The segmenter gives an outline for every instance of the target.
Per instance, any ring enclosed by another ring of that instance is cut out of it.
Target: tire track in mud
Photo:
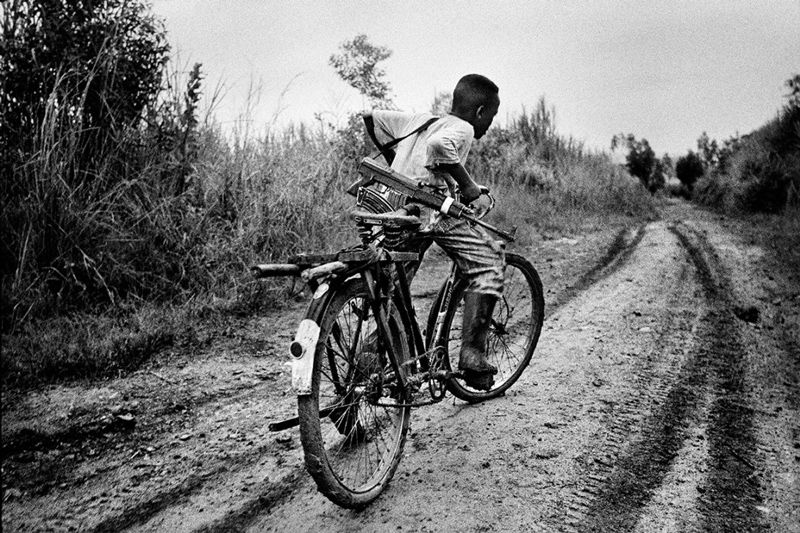
[[[259,377],[257,381],[249,383],[231,383],[231,386],[211,390],[199,387],[193,388],[194,382],[187,382],[186,389],[167,398],[144,398],[137,395],[132,398],[138,404],[145,403],[132,409],[127,409],[124,402],[120,404],[121,413],[141,413],[136,422],[127,422],[117,417],[109,410],[99,410],[91,420],[78,420],[57,429],[48,431],[26,427],[6,433],[0,446],[0,455],[5,460],[19,453],[32,450],[45,452],[65,446],[84,445],[88,442],[96,443],[103,441],[108,434],[121,434],[131,440],[140,434],[151,430],[162,421],[177,413],[183,412],[190,413],[210,404],[223,402],[231,403],[257,393],[261,389],[270,387],[276,378],[274,374],[266,374],[267,377]],[[126,393],[137,389],[137,383],[133,382]],[[142,424],[138,419],[148,420]]]
[[[603,279],[608,277],[622,267],[630,257],[641,241],[645,233],[645,225],[643,224],[635,228],[626,228],[619,231],[605,253],[590,269],[580,276],[575,283],[567,287],[563,293],[558,296],[551,302],[546,302],[545,319],[559,309],[574,300],[578,295]]]
[[[206,533],[232,531],[239,531],[259,513],[268,512],[270,508],[295,492],[302,472],[298,467],[286,476],[274,482],[263,482],[255,496],[241,497],[242,505],[219,518],[194,529],[194,531]],[[177,503],[187,501],[192,493],[198,491],[206,482],[216,480],[215,475],[228,472],[225,468],[219,468],[212,472],[207,472],[200,476],[192,476],[173,492],[163,493],[157,497],[130,508],[117,515],[104,520],[87,531],[94,532],[112,532],[145,524],[151,517]],[[248,463],[241,468],[253,466]],[[156,526],[155,530],[162,529]]]
[[[700,504],[703,521],[700,526],[704,529],[723,529],[736,528],[742,531],[762,530],[766,527],[759,520],[760,513],[754,507],[762,501],[758,483],[754,478],[757,473],[755,453],[757,446],[754,431],[753,410],[746,406],[745,385],[745,350],[738,333],[738,323],[733,311],[738,302],[732,300],[733,290],[729,276],[713,248],[702,234],[680,223],[671,229],[687,249],[699,272],[708,298],[717,310],[711,318],[718,331],[710,331],[712,344],[709,364],[717,389],[710,413],[709,450],[710,468]]]
[[[682,368],[669,368],[662,376],[654,375],[649,365],[638,363],[633,372],[637,394],[629,395],[620,410],[611,415],[609,433],[602,458],[584,473],[585,481],[572,495],[572,501],[567,502],[566,523],[576,531],[609,531],[630,530],[635,527],[654,492],[663,482],[688,437],[686,430],[706,400],[708,390],[713,396],[708,416],[708,471],[704,484],[697,489],[701,495],[698,504],[700,530],[732,530],[749,531],[765,529],[754,507],[761,501],[753,456],[756,447],[751,410],[742,406],[744,349],[738,336],[736,320],[732,312],[731,287],[724,268],[704,237],[679,222],[668,227],[678,240],[693,265],[703,290],[703,296],[710,309],[701,319],[696,334],[699,345],[691,349]],[[641,426],[641,435],[620,453],[636,426]],[[681,327],[679,318],[674,316],[666,332]],[[650,415],[642,422],[636,414],[650,411]],[[661,338],[659,351],[669,348]]]
[[[265,445],[256,450],[234,456],[198,473],[191,473],[180,482],[156,491],[147,498],[103,519],[96,524],[84,530],[92,532],[109,532],[143,525],[159,513],[177,505],[188,503],[192,496],[211,484],[218,483],[221,476],[230,476],[254,467],[259,458],[271,453],[272,445]],[[297,473],[293,472],[277,482],[264,481],[259,488],[259,493],[254,497],[241,497],[246,502],[256,502],[267,507],[270,502],[291,491],[292,481],[297,478]]]

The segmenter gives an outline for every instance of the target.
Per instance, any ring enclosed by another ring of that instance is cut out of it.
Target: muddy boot
[[[462,343],[459,362],[459,368],[467,385],[472,388],[486,391],[490,390],[494,383],[493,375],[497,373],[497,368],[489,364],[486,357],[487,341],[487,335],[491,318],[497,298],[492,295],[470,292],[466,292],[464,298],[464,303],[462,333]]]

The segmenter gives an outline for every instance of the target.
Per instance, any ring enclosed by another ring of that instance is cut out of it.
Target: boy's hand
[[[491,201],[488,196],[486,196],[482,193],[489,192],[487,188],[481,186],[480,188],[481,192],[481,196],[475,199],[471,202],[471,206],[474,211],[474,216],[479,219],[483,217],[490,208],[491,206]]]
[[[462,185],[460,188],[461,195],[461,199],[464,204],[468,204],[479,198],[482,192],[480,187],[471,180],[470,179],[470,183]]]

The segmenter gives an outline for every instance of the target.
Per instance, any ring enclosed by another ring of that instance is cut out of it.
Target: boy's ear
[[[480,118],[482,115],[485,108],[485,106],[483,105],[479,105],[481,106],[478,106],[475,112],[475,114],[476,118]]]

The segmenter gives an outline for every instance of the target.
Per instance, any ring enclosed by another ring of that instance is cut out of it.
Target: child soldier
[[[414,114],[395,111],[375,110],[363,116],[370,137],[386,156],[394,170],[432,189],[449,194],[457,187],[465,204],[479,200],[481,189],[464,167],[473,139],[479,139],[488,131],[500,104],[497,85],[483,75],[469,74],[459,80],[453,92],[452,109],[447,116],[436,119],[430,113]],[[468,386],[481,390],[488,390],[492,387],[497,369],[488,363],[486,356],[486,343],[488,328],[495,304],[502,292],[505,261],[502,245],[493,239],[481,228],[465,221],[448,217],[423,207],[421,214],[425,239],[420,248],[421,255],[432,241],[436,242],[457,265],[468,281],[464,302],[462,341],[459,365]],[[386,144],[395,146],[395,153],[387,155]]]

